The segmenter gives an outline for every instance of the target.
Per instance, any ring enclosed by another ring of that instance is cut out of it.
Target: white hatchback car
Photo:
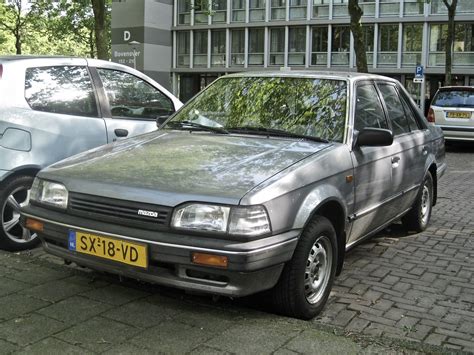
[[[427,117],[428,121],[440,127],[443,131],[446,140],[469,141],[474,141],[474,87],[470,86],[450,86],[448,87],[441,87],[436,93],[432,101]]]

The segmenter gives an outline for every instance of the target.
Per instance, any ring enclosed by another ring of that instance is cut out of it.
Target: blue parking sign
[[[424,67],[422,65],[418,65],[417,67],[416,65],[415,76],[417,78],[423,78],[424,74]]]

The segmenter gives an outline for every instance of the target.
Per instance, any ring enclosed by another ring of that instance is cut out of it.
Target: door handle
[[[127,137],[129,132],[127,131],[129,130],[123,129],[115,129],[114,132],[117,137]]]
[[[422,155],[427,155],[428,151],[428,149],[425,145],[422,150]]]
[[[391,160],[392,164],[392,168],[397,168],[399,166],[400,158],[401,157],[396,156],[394,158],[393,156]]]

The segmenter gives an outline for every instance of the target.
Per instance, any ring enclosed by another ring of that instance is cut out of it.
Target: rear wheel
[[[410,211],[402,218],[402,222],[407,229],[411,231],[422,232],[427,228],[431,216],[433,201],[433,179],[431,173],[428,172],[424,179],[421,189]]]
[[[29,203],[31,185],[34,179],[32,176],[22,175],[6,181],[0,188],[0,248],[9,251],[18,251],[32,248],[38,244],[39,240],[36,234],[31,232],[20,225],[20,209]]]
[[[288,316],[304,319],[312,319],[321,312],[328,298],[334,280],[337,263],[337,243],[336,234],[333,226],[327,218],[320,216],[316,216],[303,231],[292,258],[285,266],[278,283],[272,291],[273,302],[279,312]]]

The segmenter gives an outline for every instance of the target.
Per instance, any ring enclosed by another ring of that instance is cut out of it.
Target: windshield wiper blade
[[[295,133],[282,130],[262,127],[244,126],[242,127],[236,127],[228,128],[228,132],[248,133],[253,134],[269,136],[287,137],[292,138],[300,138],[317,142],[328,143],[329,141],[325,139],[318,137],[300,134]]]
[[[165,127],[169,126],[173,128],[178,128],[185,129],[194,128],[206,131],[222,134],[229,134],[229,133],[226,129],[218,127],[215,127],[203,125],[198,123],[186,120],[182,121],[171,121],[167,123]]]

